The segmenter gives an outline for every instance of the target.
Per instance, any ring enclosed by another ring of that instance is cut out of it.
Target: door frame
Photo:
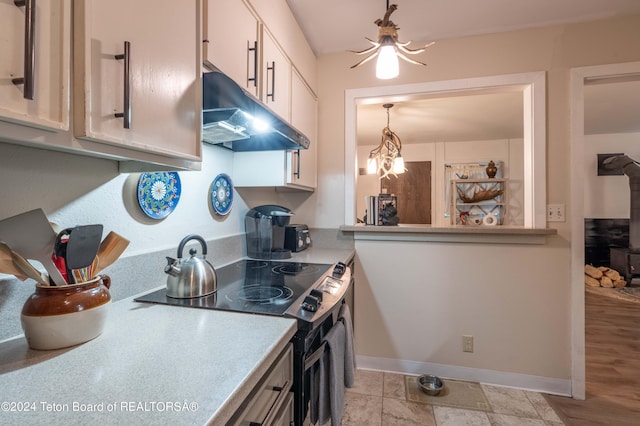
[[[624,63],[572,68],[570,76],[570,131],[571,155],[570,159],[571,171],[570,199],[571,207],[571,279],[572,377],[572,398],[584,400],[586,396],[585,336],[584,260],[584,189],[584,92],[584,81],[589,78],[608,77],[640,73],[640,62]]]

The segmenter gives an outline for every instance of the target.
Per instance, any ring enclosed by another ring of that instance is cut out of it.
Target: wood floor
[[[578,401],[564,397],[545,395],[546,399],[566,425],[592,425],[623,426],[640,425],[640,303],[632,302],[586,292],[585,296],[586,382],[586,400]]]

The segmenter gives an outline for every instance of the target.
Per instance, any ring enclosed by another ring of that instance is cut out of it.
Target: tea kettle
[[[176,298],[193,298],[205,296],[215,292],[217,289],[217,277],[214,267],[205,258],[207,251],[206,241],[200,236],[191,234],[187,236],[180,242],[177,252],[177,259],[166,257],[168,262],[163,271],[168,274],[167,283],[167,297]],[[197,251],[194,247],[189,250],[190,257],[184,261],[182,258],[184,246],[191,240],[197,240],[202,245],[202,256],[196,256]]]

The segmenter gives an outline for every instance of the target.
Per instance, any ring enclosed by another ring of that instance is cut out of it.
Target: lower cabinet
[[[293,382],[293,346],[290,342],[284,351],[277,359],[257,384],[232,418],[227,424],[236,426],[245,425],[257,426],[262,425],[275,425],[289,426],[293,421],[293,394],[291,390]]]

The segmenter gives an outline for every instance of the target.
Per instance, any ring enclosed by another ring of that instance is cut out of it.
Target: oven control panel
[[[347,290],[350,282],[351,272],[344,263],[340,262],[335,265],[325,274],[301,297],[302,301],[300,303],[296,302],[287,310],[286,314],[310,322],[314,322],[323,317],[335,307],[339,307],[339,304]]]

